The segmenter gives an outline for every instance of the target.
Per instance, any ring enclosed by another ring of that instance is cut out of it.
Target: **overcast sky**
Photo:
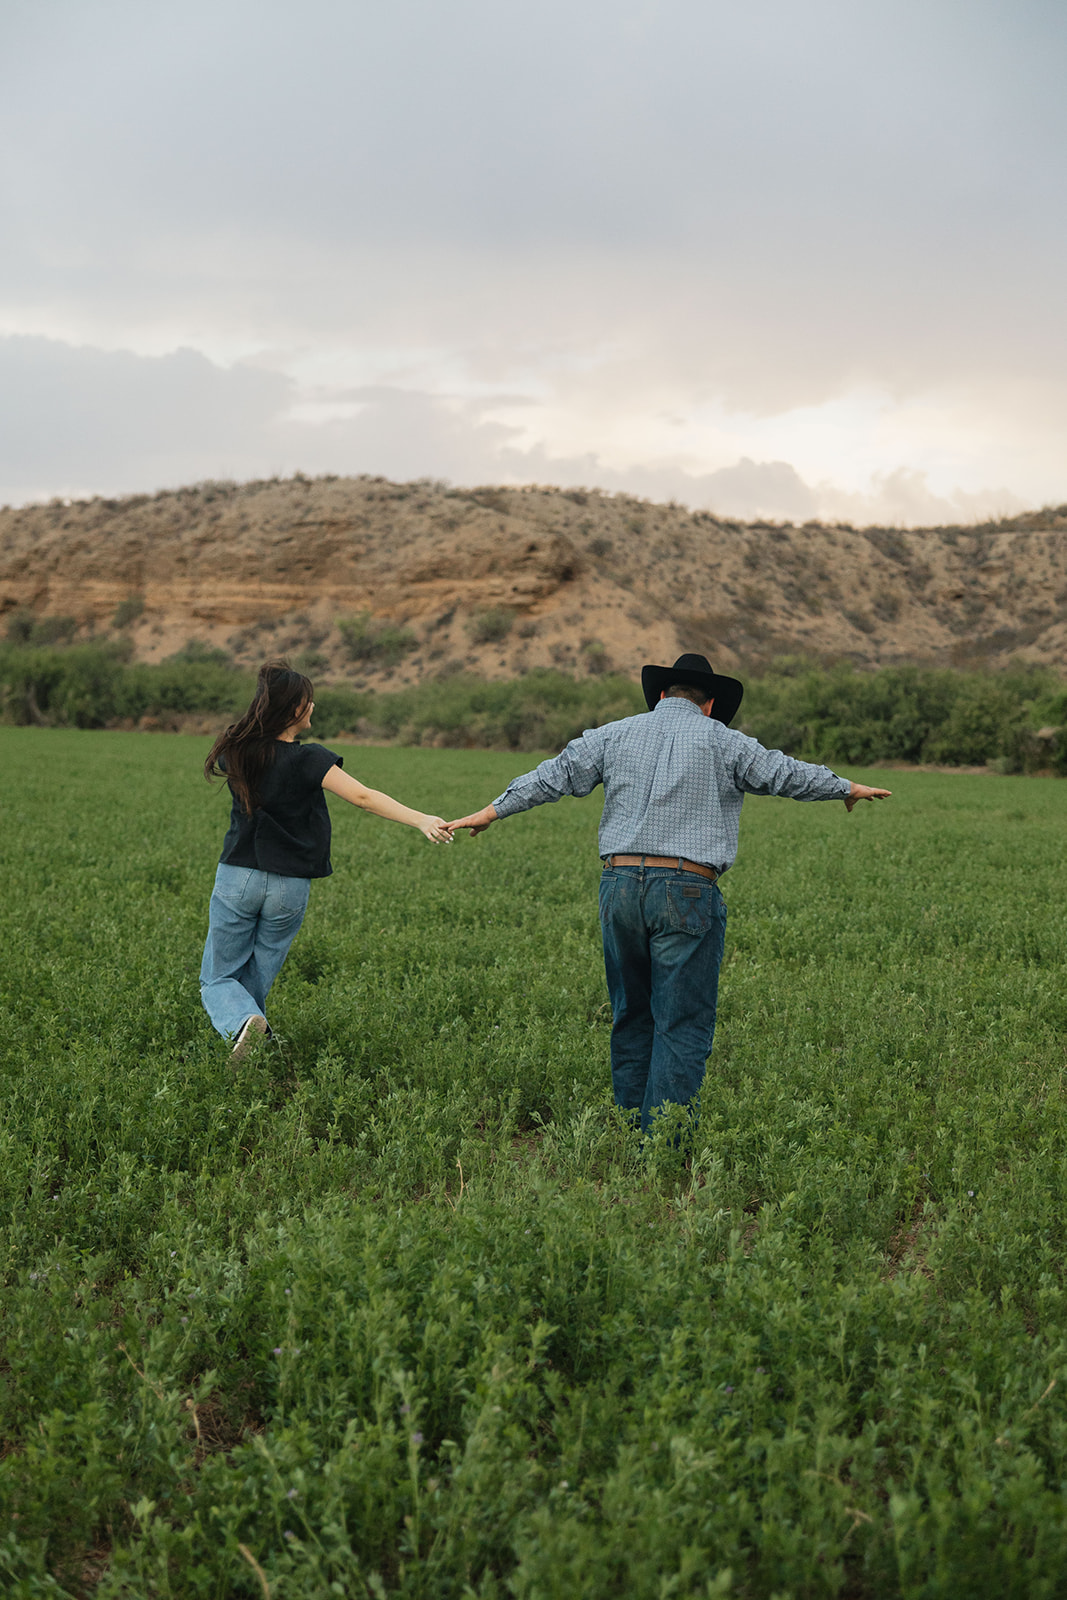
[[[317,0],[2,0],[0,17],[0,500],[153,489],[198,479],[328,471],[487,482],[593,483],[745,515],[941,521],[1067,499],[1067,94],[1067,5],[1055,0]]]

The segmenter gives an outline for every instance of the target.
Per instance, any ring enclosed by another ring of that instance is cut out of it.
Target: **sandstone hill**
[[[156,661],[189,645],[222,648],[245,665],[284,651],[320,676],[383,689],[462,671],[502,679],[545,665],[579,672],[636,671],[644,660],[671,661],[680,650],[703,650],[721,667],[754,666],[786,653],[869,665],[910,662],[1000,666],[1019,659],[1067,669],[1067,505],[979,526],[922,529],[746,523],[603,492],[533,487],[459,490],[431,480],[397,485],[381,478],[295,478],[239,485],[213,482],[156,494],[0,510],[0,623],[15,638],[37,618],[37,635],[129,637],[136,658]]]

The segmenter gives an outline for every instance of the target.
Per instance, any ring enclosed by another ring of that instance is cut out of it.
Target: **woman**
[[[200,977],[202,1001],[214,1028],[225,1038],[234,1040],[233,1055],[240,1060],[256,1035],[271,1035],[265,1014],[266,999],[304,917],[312,878],[329,876],[331,824],[324,788],[372,814],[417,827],[432,842],[451,842],[451,833],[442,818],[415,811],[342,773],[343,758],[318,744],[299,745],[296,738],[310,726],[314,706],[312,682],[283,663],[267,663],[260,669],[255,697],[245,714],[218,738],[205,762],[205,777],[225,776],[234,801],[210,903],[209,924]]]

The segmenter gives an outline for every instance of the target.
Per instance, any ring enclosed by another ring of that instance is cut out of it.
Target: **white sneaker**
[[[271,1031],[266,1019],[260,1014],[254,1013],[244,1023],[236,1036],[232,1052],[232,1059],[241,1061],[248,1052],[256,1036],[260,1035],[270,1037]]]

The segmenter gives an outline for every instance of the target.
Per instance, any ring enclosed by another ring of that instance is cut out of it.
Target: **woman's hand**
[[[432,842],[439,843],[453,843],[451,825],[445,822],[443,818],[435,816],[425,815],[419,826],[424,836]]]
[[[491,803],[478,812],[447,824],[450,830],[454,831],[461,828],[469,828],[472,837],[487,829],[493,821],[497,820],[497,814]]]

